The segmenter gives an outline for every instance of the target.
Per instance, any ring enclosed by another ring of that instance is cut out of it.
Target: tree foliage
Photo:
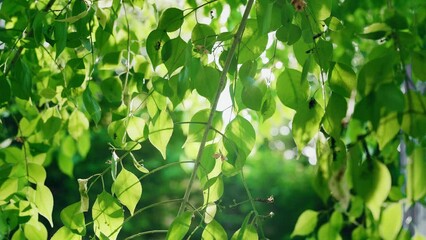
[[[292,236],[305,236],[320,239],[407,239],[411,236],[402,228],[403,210],[418,202],[424,202],[426,192],[425,173],[426,99],[424,91],[426,48],[426,4],[422,0],[404,1],[272,0],[220,1],[187,1],[184,5],[164,7],[145,0],[68,0],[5,0],[0,3],[0,61],[2,68],[0,75],[0,238],[47,239],[56,199],[46,182],[46,166],[56,163],[63,174],[74,177],[74,166],[88,156],[95,131],[106,131],[109,138],[111,157],[104,170],[91,176],[78,176],[79,194],[81,200],[59,211],[63,225],[51,238],[56,239],[81,239],[87,235],[87,227],[98,239],[117,239],[121,230],[130,219],[146,210],[137,204],[142,197],[143,177],[176,165],[167,162],[175,131],[182,131],[188,137],[183,147],[188,151],[181,159],[181,165],[190,165],[190,174],[182,198],[153,203],[151,207],[173,202],[181,204],[167,232],[143,230],[134,237],[148,233],[166,234],[170,240],[200,235],[205,239],[266,239],[262,225],[267,217],[259,213],[245,181],[243,169],[247,159],[262,142],[259,129],[271,119],[289,116],[297,159],[303,156],[305,147],[315,148],[316,174],[313,184],[327,211],[306,210],[296,223]],[[251,207],[240,227],[231,234],[215,217],[225,190],[224,179],[240,174]],[[148,144],[154,146],[165,160],[163,165],[155,169],[147,169],[137,155]],[[228,111],[217,108],[226,95],[230,96]],[[94,184],[102,186],[95,199],[88,198]]]

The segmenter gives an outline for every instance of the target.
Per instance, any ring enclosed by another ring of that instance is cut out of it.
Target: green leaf
[[[61,129],[62,121],[60,118],[51,116],[43,125],[42,128],[43,137],[46,139],[50,139],[55,136],[60,129]]]
[[[391,188],[391,176],[387,166],[377,160],[369,159],[363,163],[355,170],[356,174],[353,178],[354,184],[354,188],[358,195],[362,197],[365,201],[366,205],[371,211],[375,220],[379,219],[381,207],[382,204],[388,196]]]
[[[91,148],[91,140],[90,131],[85,131],[78,141],[76,143],[77,150],[80,155],[83,159],[86,158],[86,157],[88,153]]]
[[[271,91],[267,91],[266,94],[265,98],[262,105],[261,112],[263,119],[263,121],[265,121],[269,118],[273,116],[276,110],[276,103],[275,98],[271,93]]]
[[[319,228],[318,233],[318,240],[340,240],[342,239],[337,230],[329,223],[325,223]]]
[[[68,131],[72,137],[76,140],[78,140],[80,136],[82,136],[84,132],[84,131],[89,129],[89,122],[85,115],[80,111],[76,108],[71,114],[68,121]]]
[[[330,88],[334,91],[347,98],[351,96],[352,91],[356,90],[357,82],[356,75],[353,69],[349,66],[342,63],[336,63],[331,65],[330,72]]]
[[[267,87],[265,81],[257,81],[259,82],[255,82],[251,85],[245,85],[242,90],[242,94],[241,98],[244,105],[249,108],[256,111],[260,111],[264,102],[264,98],[267,90]]]
[[[306,210],[299,216],[294,229],[291,235],[291,237],[298,236],[304,236],[308,235],[313,232],[317,224],[318,220],[318,212],[311,210]]]
[[[376,138],[378,142],[380,151],[381,150],[383,150],[386,145],[392,140],[393,140],[400,130],[400,124],[398,118],[398,113],[394,112],[382,117],[381,118],[378,127],[375,133]]]
[[[368,26],[367,26],[363,29],[363,33],[358,35],[364,38],[369,39],[377,40],[382,38],[389,34],[391,32],[391,28],[387,25],[384,23],[374,23]]]
[[[377,89],[380,85],[394,81],[394,75],[393,73],[395,57],[393,53],[387,55],[383,57],[376,58],[366,63],[361,69],[358,76],[358,84],[357,88],[362,97],[367,95],[371,92]]]
[[[65,80],[66,86],[66,87],[70,88],[74,88],[79,87],[81,86],[85,79],[85,67],[84,62],[82,58],[73,58],[68,61],[63,72]]]
[[[117,103],[121,102],[123,88],[122,90],[122,83],[120,79],[116,77],[110,77],[101,82],[100,86],[101,86],[102,93],[108,102],[113,103]]]
[[[259,34],[257,22],[255,19],[248,19],[245,30],[242,37],[240,47],[238,54],[238,63],[243,63],[250,60],[256,60],[260,56],[262,52],[264,52],[267,44],[268,38],[268,34]]]
[[[330,226],[334,228],[335,229],[337,233],[341,231],[342,228],[344,223],[342,213],[340,211],[336,210],[335,210],[331,216],[330,221]]]
[[[75,232],[81,235],[85,235],[86,233],[86,228],[84,215],[82,211],[80,211],[81,207],[81,202],[77,202],[75,203],[70,205],[63,209],[60,214],[61,221],[68,230]]]
[[[333,16],[332,16],[325,21],[325,22],[327,25],[329,30],[330,29],[332,31],[339,31],[343,29],[343,25],[341,21],[337,18]]]
[[[294,24],[288,24],[280,27],[276,32],[276,38],[280,41],[289,45],[291,45],[298,41],[300,38],[302,34],[300,27]]]
[[[29,181],[36,184],[44,184],[44,183],[46,179],[46,171],[43,166],[40,165],[35,163],[29,163],[27,164],[28,176],[28,181]]]
[[[314,15],[317,20],[324,20],[328,18],[330,16],[332,7],[332,0],[307,0],[307,4],[309,8],[309,10],[313,12]]]
[[[17,178],[8,178],[1,182],[0,187],[0,200],[2,201],[9,198],[11,195],[17,193],[19,189],[19,182]]]
[[[339,139],[341,134],[342,128],[342,119],[346,116],[347,108],[347,104],[346,99],[341,96],[338,94],[333,92],[329,100],[326,108],[324,117],[322,121],[323,123],[324,130],[335,139]]]
[[[149,173],[150,171],[146,168],[145,167],[145,166],[137,161],[133,156],[134,155],[130,155],[132,156],[133,163],[136,169],[143,173]]]
[[[126,127],[125,120],[123,119],[119,119],[121,120],[111,122],[109,126],[108,127],[108,133],[114,144],[115,145],[121,147],[125,144],[126,140],[125,133],[126,135]]]
[[[159,150],[165,160],[166,158],[166,149],[169,141],[172,135],[174,125],[170,115],[166,110],[162,110],[164,111],[161,111],[158,117],[153,121],[154,123],[150,122],[149,127],[149,139],[152,144]]]
[[[318,103],[312,98],[309,103],[305,103],[306,107],[301,107],[296,113],[293,119],[292,129],[293,137],[299,152],[301,152],[306,145],[315,135],[319,130],[320,125],[322,118],[324,114],[324,111]]]
[[[222,177],[217,177],[212,185],[207,188],[207,189],[203,191],[204,201],[204,205],[206,205],[210,203],[213,203],[220,199],[222,197],[224,190],[224,186]]]
[[[284,2],[283,2],[281,18],[281,23],[284,27],[285,26],[292,23],[295,12],[295,11],[294,7],[290,4],[291,3],[286,1]]]
[[[244,86],[248,86],[253,85],[256,80],[254,79],[258,69],[256,61],[248,61],[244,63],[243,63],[239,69],[238,74],[240,80]]]
[[[56,91],[51,88],[44,88],[44,89],[40,91],[40,95],[43,97],[47,98],[48,99],[53,99],[56,95]]]
[[[208,26],[210,25],[203,24],[197,23],[199,24],[196,24],[192,31],[191,40],[194,46],[196,51],[202,54],[206,53],[205,50],[207,50],[209,54],[212,50],[213,46],[216,41],[216,34],[212,27]]]
[[[82,236],[74,233],[68,228],[64,226],[59,229],[55,233],[52,237],[51,240],[61,240],[65,239],[70,240],[82,240]]]
[[[320,39],[317,43],[315,48],[316,54],[314,54],[314,58],[320,67],[326,70],[326,71],[330,68],[330,63],[333,57],[333,46],[331,42]]]
[[[104,238],[115,240],[117,237],[124,221],[124,214],[122,209],[120,205],[116,199],[107,192],[103,191],[102,193],[98,195],[94,204],[92,208],[92,217],[94,220],[94,231],[96,236],[101,239],[106,239]]]
[[[220,77],[221,72],[215,68],[207,66],[208,67],[203,67],[199,70],[197,75],[194,81],[195,88],[200,95],[208,99],[211,103],[213,102],[219,87],[219,83]]]
[[[240,168],[244,165],[245,159],[251,152],[255,144],[256,140],[256,134],[254,129],[250,122],[241,116],[238,116],[232,120],[227,126],[225,130],[225,135],[227,139],[232,142],[231,147],[227,148],[228,152],[236,152],[235,146],[238,150],[238,154],[244,159],[240,162],[236,162],[235,167]]]
[[[353,240],[362,240],[369,239],[366,231],[364,227],[363,226],[359,226],[353,230],[351,236]]]
[[[126,131],[129,137],[134,141],[139,142],[141,142],[146,139],[145,138],[144,130],[145,126],[145,120],[139,117],[134,116],[130,116],[128,120]]]
[[[273,13],[274,1],[266,0],[262,0],[260,1],[256,1],[256,6],[255,4],[257,22],[259,31],[258,34],[263,35],[269,33],[271,30],[272,19]]]
[[[179,239],[183,239],[188,231],[191,224],[192,214],[193,216],[192,212],[185,212],[181,214],[181,215],[174,219],[167,233],[166,239],[176,240]]]
[[[251,239],[256,240],[258,239],[258,236],[256,228],[251,224],[249,222],[251,218],[251,217],[254,213],[252,210],[245,218],[241,226],[241,228],[236,231],[233,235],[231,239],[232,240],[244,240],[246,239],[253,240]]]
[[[35,220],[29,222],[24,225],[24,234],[26,239],[37,240],[47,240],[48,238],[48,234],[45,226],[41,223]]]
[[[199,178],[203,189],[206,189],[212,185],[207,185],[212,181],[217,181],[214,179],[212,179],[212,171],[214,170],[216,163],[216,159],[220,159],[222,156],[220,152],[218,150],[217,144],[207,144],[204,149],[203,154],[200,160],[200,166],[197,171],[197,175]],[[214,175],[217,176],[217,174]]]
[[[224,229],[217,221],[213,220],[208,224],[207,225],[202,234],[202,239],[205,240],[215,240],[228,239],[226,231]]]
[[[188,45],[182,38],[178,37],[165,42],[165,43],[161,51],[161,56],[162,60],[166,67],[169,73],[170,74],[171,74],[178,68],[184,65],[186,60],[186,54],[188,50]]]
[[[147,53],[149,57],[154,68],[160,64],[161,62],[161,48],[164,46],[165,42],[169,41],[169,37],[166,32],[156,29],[149,34],[146,40],[146,47]]]
[[[32,75],[28,66],[22,59],[19,59],[14,65],[14,66],[11,71],[12,71],[11,79],[10,81],[12,89],[13,95],[21,99],[28,100],[31,94],[32,84],[32,79],[31,75]]]
[[[301,78],[301,72],[290,68],[286,68],[282,74],[280,74],[277,80],[276,88],[277,94],[281,102],[286,106],[295,110],[297,110],[301,104],[305,104],[308,99],[309,89],[309,85],[307,81]]]
[[[404,132],[413,137],[418,138],[423,138],[426,134],[426,128],[424,127],[426,124],[426,111],[424,105],[426,102],[426,97],[416,92],[412,91],[408,91],[405,95],[405,106],[403,118],[402,123],[402,128]]]
[[[128,208],[131,215],[133,215],[136,206],[140,199],[142,195],[142,186],[138,178],[132,173],[128,171],[123,167],[116,179],[112,185],[111,192],[119,199],[122,204]]]
[[[73,169],[74,165],[73,158],[75,155],[77,150],[76,147],[75,143],[72,137],[71,136],[67,136],[62,140],[59,153],[58,160],[59,169],[64,173],[71,177],[73,176]]]
[[[11,88],[9,83],[6,78],[2,74],[0,77],[0,105],[4,103],[9,101],[11,97]]]
[[[43,44],[44,40],[44,32],[43,34],[44,21],[46,18],[46,12],[42,11],[38,11],[34,18],[33,22],[32,23],[32,28],[34,36],[34,38],[37,44]]]
[[[90,11],[84,11],[76,15],[63,19],[56,19],[56,21],[61,22],[74,23],[87,16],[89,12]]]
[[[87,87],[83,94],[83,101],[85,108],[90,116],[96,124],[98,124],[101,118],[101,109],[98,103],[93,97],[89,87]]]
[[[416,77],[423,81],[426,81],[426,67],[425,69],[424,64],[426,61],[426,51],[417,51],[412,53],[412,65],[413,71]]]
[[[191,119],[191,124],[189,124],[187,139],[185,143],[197,142],[201,142],[204,133],[205,125],[207,122],[209,117],[210,109],[203,109],[194,114]],[[214,114],[212,125],[214,128],[220,130],[222,127],[222,113],[221,115],[219,111]],[[212,130],[210,130],[207,137],[207,141],[213,140],[215,136],[216,133]]]
[[[158,25],[158,29],[163,30],[167,32],[171,32],[175,31],[181,27],[183,23],[183,11],[179,9],[175,8],[167,8],[162,14],[159,21]]]
[[[424,176],[426,172],[425,149],[419,146],[414,149],[410,156],[410,160],[408,161],[407,172],[407,197],[410,202],[417,201],[423,198],[426,194],[426,179]]]
[[[57,59],[64,49],[65,49],[67,41],[67,36],[68,24],[65,22],[54,21],[54,32],[55,42],[56,54],[55,58]]]
[[[42,184],[37,184],[35,200],[35,204],[37,207],[39,214],[46,218],[49,222],[52,228],[53,226],[52,214],[54,203],[53,196],[49,188]]]
[[[389,240],[396,239],[400,230],[402,226],[403,218],[403,209],[401,203],[392,203],[384,209],[381,215],[379,226],[379,233],[381,238],[385,240]]]
[[[121,67],[122,63],[121,64],[122,56],[122,51],[112,51],[114,52],[110,52],[104,55],[102,59],[102,63],[100,69],[105,70],[114,70],[120,67]]]

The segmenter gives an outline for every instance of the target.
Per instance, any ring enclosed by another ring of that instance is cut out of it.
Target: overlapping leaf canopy
[[[342,239],[343,225],[349,226],[351,239],[378,238],[390,239],[407,234],[402,228],[402,203],[412,204],[424,200],[426,189],[424,182],[426,121],[425,73],[426,3],[420,0],[387,2],[319,0],[208,1],[187,1],[184,5],[159,8],[154,2],[140,0],[70,1],[50,1],[4,0],[0,6],[0,46],[2,50],[0,57],[0,119],[13,119],[13,126],[1,121],[0,173],[0,226],[7,224],[9,228],[0,228],[0,237],[47,239],[47,230],[39,219],[39,214],[51,224],[55,198],[45,182],[47,173],[45,167],[55,161],[63,173],[73,177],[75,164],[85,159],[90,149],[92,132],[101,129],[107,132],[112,152],[107,169],[80,182],[80,202],[69,206],[61,211],[62,227],[54,234],[53,239],[82,239],[86,234],[86,222],[92,223],[94,234],[100,239],[117,239],[124,223],[138,212],[138,203],[142,195],[141,173],[151,174],[134,155],[149,142],[168,160],[167,152],[177,128],[181,128],[188,137],[184,147],[196,146],[196,153],[187,156],[194,166],[176,218],[166,236],[171,239],[182,238],[199,230],[204,239],[222,239],[228,236],[224,228],[215,218],[218,200],[225,198],[223,178],[241,174],[245,163],[259,143],[269,136],[259,131],[259,126],[270,122],[286,124],[289,119],[298,158],[302,156],[304,147],[316,147],[317,174],[314,186],[332,215],[308,209],[301,215],[292,236],[315,236],[319,239]],[[245,187],[253,207],[231,239],[256,239],[265,237],[262,226],[265,217],[258,213],[249,190]],[[88,207],[88,182],[102,185],[103,190]],[[200,206],[192,206],[189,200],[196,181],[200,181]],[[217,109],[218,102],[226,95],[230,96],[227,112]],[[122,162],[131,160],[135,169],[126,169]],[[110,177],[113,182],[111,187],[105,188],[104,178]],[[84,216],[82,211],[91,210],[91,216]],[[284,121],[283,114],[291,118]]]

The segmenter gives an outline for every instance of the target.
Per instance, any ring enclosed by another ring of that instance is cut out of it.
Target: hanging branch
[[[239,27],[234,37],[232,45],[227,56],[225,64],[222,72],[220,77],[219,84],[214,100],[211,107],[209,117],[206,125],[204,131],[202,140],[198,151],[197,156],[195,163],[189,182],[185,191],[184,197],[178,212],[178,217],[183,212],[188,202],[194,182],[196,175],[197,170],[200,164],[200,161],[203,154],[204,149],[206,145],[208,134],[212,127],[213,118],[217,107],[221,92],[226,82],[227,74],[229,70],[236,49],[241,40],[246,24],[249,14],[255,0],[249,0],[248,2]]]

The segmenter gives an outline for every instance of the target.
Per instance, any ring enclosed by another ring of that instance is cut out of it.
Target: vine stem
[[[198,151],[197,156],[193,170],[191,174],[189,182],[186,188],[182,202],[177,215],[180,216],[188,203],[191,192],[195,179],[197,170],[200,164],[200,161],[203,154],[204,149],[206,145],[208,134],[212,127],[213,118],[215,113],[222,90],[226,82],[227,74],[229,70],[233,57],[238,46],[241,40],[243,32],[244,32],[248,17],[254,2],[254,0],[249,0],[247,4],[239,27],[235,35],[232,45],[230,49],[222,72],[220,77],[219,84],[214,100],[212,104],[208,120],[206,125],[204,131],[201,143]]]

